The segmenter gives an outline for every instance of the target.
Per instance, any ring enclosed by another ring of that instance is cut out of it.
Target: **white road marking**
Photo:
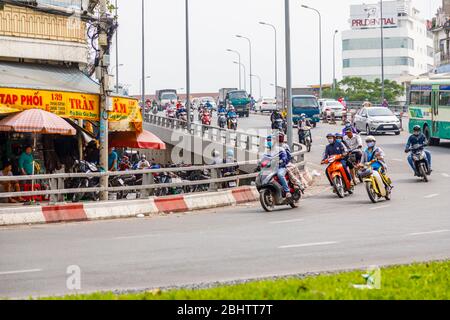
[[[399,159],[392,159],[393,161],[402,162],[405,160]]]
[[[304,244],[292,245],[281,246],[277,249],[282,249],[297,248],[306,247],[319,246],[323,246],[336,244],[339,242],[319,242],[317,243],[306,243]]]
[[[40,272],[43,270],[41,269],[31,269],[29,270],[18,270],[10,271],[0,272],[0,275],[5,275],[18,274],[29,273]]]
[[[130,236],[116,237],[112,239],[114,240],[118,240],[135,239],[146,238],[158,236],[157,234],[150,234],[148,235],[140,235]]]
[[[270,222],[270,224],[281,224],[285,223],[300,222],[305,220],[303,219],[293,219],[295,220],[290,220],[278,221]]]
[[[442,176],[448,178],[450,177],[450,175],[446,173],[442,173]]]
[[[428,195],[423,198],[428,199],[434,198],[439,196],[441,194],[432,194]]]
[[[382,205],[384,206],[373,207],[368,210],[376,210],[386,208],[391,207],[391,205]]]
[[[445,230],[439,230],[426,232],[412,233],[406,235],[408,236],[417,236],[421,235],[436,234],[450,232],[450,230],[444,229]]]

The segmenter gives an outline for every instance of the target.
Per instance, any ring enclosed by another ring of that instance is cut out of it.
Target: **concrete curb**
[[[194,194],[145,199],[146,200],[114,201],[92,203],[64,204],[40,206],[20,207],[0,208],[0,226],[24,225],[54,223],[63,223],[137,217],[136,216],[140,215],[148,216],[156,214],[168,214],[224,207],[247,203],[254,202],[259,200],[259,194],[255,187],[249,186],[228,190],[213,192]],[[312,184],[313,179],[307,169],[302,175],[303,182],[308,186]]]

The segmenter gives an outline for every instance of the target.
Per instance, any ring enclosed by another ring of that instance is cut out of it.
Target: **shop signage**
[[[21,110],[34,109],[41,109],[55,114],[61,117],[65,118],[100,121],[99,110],[100,96],[93,94],[88,94],[26,89],[0,88],[0,104],[4,106]],[[128,98],[118,98],[112,97],[113,106],[113,110],[110,114],[109,120],[113,122],[127,120],[131,122],[142,122],[142,118],[140,112],[140,108],[136,99]]]
[[[398,23],[398,14],[397,5],[395,1],[391,2],[385,2],[383,6],[383,18],[381,18],[381,14],[380,5],[378,4],[369,5],[365,4],[361,5],[355,5],[351,6],[351,17],[350,21],[352,29],[360,29],[377,28],[381,27],[381,24],[386,27],[397,27]]]

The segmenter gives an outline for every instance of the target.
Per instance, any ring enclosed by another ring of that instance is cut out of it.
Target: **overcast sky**
[[[249,57],[247,40],[235,38],[236,33],[252,38],[253,48],[253,74],[258,75],[262,78],[262,91],[264,96],[274,96],[274,89],[270,85],[274,80],[274,32],[269,27],[258,25],[259,20],[274,24],[278,29],[278,47],[279,85],[285,86],[284,15],[284,0],[190,0],[191,70],[191,92],[217,92],[220,87],[238,87],[238,67],[232,63],[238,56],[225,51],[230,48],[241,52],[242,62],[246,65],[248,74]],[[348,22],[350,9],[350,4],[360,4],[365,2],[360,0],[317,0],[299,1],[291,0],[291,32],[293,65],[292,74],[294,86],[319,83],[318,16],[312,11],[301,8],[300,4],[310,5],[321,11],[323,22],[323,83],[332,83],[332,39],[334,30],[345,30],[349,28]],[[185,88],[185,55],[184,0],[145,0],[146,10],[146,73],[152,77],[146,81],[146,94],[152,94],[156,89],[167,88]],[[129,85],[131,94],[140,94],[141,64],[141,0],[118,0],[119,14],[119,57],[124,66],[120,67],[120,82]],[[431,19],[442,0],[413,0],[413,5],[420,10],[423,18]],[[337,36],[337,77],[341,76],[341,38]],[[254,96],[259,96],[259,82],[254,78],[253,87]],[[368,0],[366,4],[377,2]],[[112,62],[115,57],[113,48]]]

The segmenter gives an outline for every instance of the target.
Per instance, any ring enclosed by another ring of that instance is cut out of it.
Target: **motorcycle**
[[[353,195],[354,189],[351,182],[348,178],[344,167],[342,161],[347,157],[344,155],[333,155],[323,161],[322,160],[322,164],[327,164],[329,165],[326,170],[328,175],[329,176],[334,188],[334,193],[335,191],[340,198],[344,198],[346,192]]]
[[[299,142],[304,145],[306,146],[307,152],[311,152],[312,145],[311,130],[310,128],[304,128],[299,131]],[[303,131],[303,137],[300,133],[300,131]]]
[[[69,189],[83,189],[90,188],[99,187],[100,183],[100,179],[97,177],[83,177],[81,178],[75,178],[68,181],[66,188]],[[95,164],[90,163],[84,160],[76,160],[73,167],[75,173],[99,173],[100,171]],[[68,199],[75,203],[81,201],[82,199],[94,201],[99,201],[100,197],[100,192],[92,192],[90,193],[80,193],[68,194]]]
[[[218,126],[223,129],[224,128],[225,128],[227,122],[227,118],[225,113],[221,112],[220,114],[219,112],[218,119]]]
[[[171,119],[175,119],[176,117],[176,113],[174,108],[170,108],[166,109],[166,117]]]
[[[260,202],[263,208],[267,212],[272,212],[276,206],[289,206],[292,208],[297,208],[298,204],[302,197],[302,192],[299,188],[294,188],[289,179],[288,175],[285,176],[290,186],[292,197],[288,199],[286,197],[277,175],[277,165],[272,159],[264,159],[259,165],[260,171],[256,180],[256,186],[260,196]]]
[[[355,152],[360,151],[358,148],[357,150],[353,150],[349,151],[349,155],[347,161],[348,162],[352,177],[354,185],[357,185],[357,177],[362,184],[363,180],[358,174],[357,167],[358,169],[359,163],[357,160]]]
[[[287,126],[285,121],[286,120],[278,118],[280,119],[276,119],[273,126],[274,128],[274,130],[278,130],[284,132],[286,135],[287,131]]]
[[[410,148],[410,150],[414,165],[418,174],[419,178],[423,179],[424,182],[428,182],[429,180],[428,176],[432,175],[431,174],[424,147],[421,145],[415,145]]]
[[[237,115],[236,115],[229,117],[227,121],[228,123],[228,128],[229,130],[233,130],[236,131],[237,129]]]
[[[387,200],[391,200],[391,182],[389,178],[378,171],[373,170],[370,163],[364,164],[364,169],[360,170],[359,175],[363,180],[365,184],[367,193],[370,199],[373,203],[377,203],[381,198],[385,198]]]

